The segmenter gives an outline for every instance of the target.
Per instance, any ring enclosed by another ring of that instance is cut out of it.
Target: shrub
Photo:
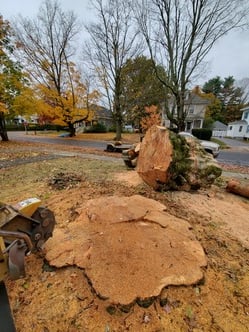
[[[192,129],[192,134],[199,139],[204,140],[210,140],[212,136],[212,130],[210,129],[202,128],[200,129]]]
[[[7,131],[24,131],[25,129],[23,125],[9,124],[7,124],[6,127]]]
[[[63,126],[56,125],[52,124],[48,124],[42,125],[33,123],[29,123],[29,124],[26,128],[27,131],[40,131],[49,130],[56,131],[64,130],[67,129]],[[24,124],[9,124],[6,126],[7,130],[8,131],[25,131],[25,127]]]
[[[42,131],[46,130],[51,131],[49,130],[53,131],[56,131],[65,130],[65,126],[61,126],[53,124],[47,124],[43,125],[37,124],[29,124],[29,126],[27,128],[28,131]]]
[[[98,124],[95,124],[89,127],[85,128],[85,132],[90,133],[103,133],[107,132],[107,130],[104,124],[100,123],[96,123]]]
[[[115,134],[116,130],[116,126],[112,126],[108,128],[109,133],[110,132],[114,132]]]

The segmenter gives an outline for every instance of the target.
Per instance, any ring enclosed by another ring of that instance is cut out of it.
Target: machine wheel
[[[132,160],[126,160],[128,159],[124,160],[125,165],[129,168],[135,168],[137,163],[137,158],[136,158]]]

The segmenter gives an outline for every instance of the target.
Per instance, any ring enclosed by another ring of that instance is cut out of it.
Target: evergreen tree
[[[235,80],[233,76],[229,76],[223,79],[219,76],[216,76],[205,83],[203,87],[203,91],[209,94],[213,94],[215,98],[213,103],[209,104],[209,111],[208,109],[209,116],[216,120],[222,121],[226,123],[237,120],[241,119],[241,108],[245,107],[244,93],[243,88],[235,86]]]
[[[141,120],[146,114],[145,107],[154,105],[160,107],[167,97],[166,90],[163,84],[157,78],[154,64],[152,60],[147,58],[144,56],[140,56],[133,59],[128,59],[122,69],[122,95],[121,100],[123,109],[125,109],[125,120],[137,126],[138,126]],[[163,68],[157,65],[157,70],[163,72]],[[165,71],[164,74],[166,76]]]

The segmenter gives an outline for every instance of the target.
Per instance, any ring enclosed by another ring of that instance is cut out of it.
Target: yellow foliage
[[[56,125],[62,126],[66,126],[68,124],[65,122],[60,118],[57,118],[53,120],[52,123]]]
[[[93,120],[94,116],[94,111],[89,109],[88,105],[96,102],[99,97],[98,91],[94,91],[90,93],[88,93],[87,87],[81,82],[80,78],[80,74],[75,70],[73,63],[70,66],[71,77],[71,81],[64,82],[63,87],[63,91],[58,91],[54,86],[52,82],[50,86],[46,86],[41,84],[37,86],[37,93],[42,101],[43,99],[43,106],[40,110],[40,114],[44,118],[49,118],[54,124],[63,125],[67,125],[72,124],[85,120],[89,121]]]
[[[0,102],[0,112],[6,113],[7,111],[6,105],[5,104]]]
[[[39,101],[36,97],[33,90],[27,87],[22,89],[20,94],[19,95],[15,97],[12,108],[15,113],[21,115],[29,115],[33,114],[38,113]]]

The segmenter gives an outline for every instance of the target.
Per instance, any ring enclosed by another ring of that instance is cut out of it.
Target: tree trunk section
[[[249,198],[249,184],[242,184],[238,181],[234,180],[230,180],[227,184],[226,190],[229,192],[234,193],[236,194],[244,197]]]
[[[76,131],[74,125],[75,124],[69,123],[68,125],[69,129],[69,133],[70,137],[75,137],[76,135]]]
[[[2,141],[9,141],[7,133],[7,131],[5,123],[4,113],[2,112],[0,112],[0,134]]]
[[[156,126],[152,126],[147,132],[142,142],[138,157],[137,172],[143,180],[145,182],[156,190],[192,190],[211,185],[217,177],[221,176],[222,171],[215,160],[210,154],[206,153],[197,140],[191,138],[187,139],[176,134],[164,127]]]
[[[122,139],[122,122],[118,120],[116,122],[116,135],[114,139],[116,141],[121,141]]]

